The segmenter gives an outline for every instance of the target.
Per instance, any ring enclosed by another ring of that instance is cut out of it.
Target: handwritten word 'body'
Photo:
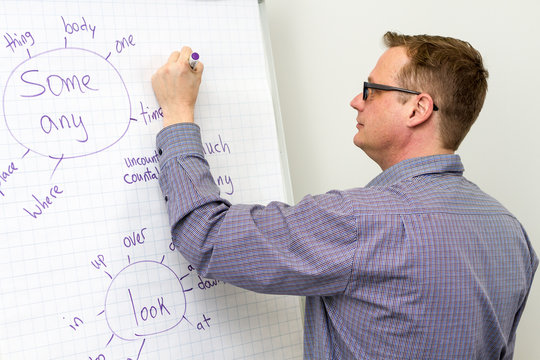
[[[93,40],[94,38],[96,28],[95,24],[93,27],[91,24],[87,24],[87,23],[84,17],[82,17],[82,21],[80,24],[76,22],[66,22],[66,21],[62,15],[61,17],[64,27],[64,29],[67,34],[71,35],[80,31],[81,32],[91,32]]]

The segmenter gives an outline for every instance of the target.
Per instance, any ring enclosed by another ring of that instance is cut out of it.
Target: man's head
[[[350,105],[358,111],[357,121],[358,132],[355,136],[354,143],[361,148],[384,169],[406,158],[446,153],[451,153],[456,150],[480,112],[487,89],[487,72],[483,67],[480,54],[467,43],[456,39],[425,35],[409,36],[389,32],[383,36],[388,49],[379,59],[368,80],[370,84],[365,84],[363,93],[354,98]]]
[[[412,89],[419,89],[430,94],[439,108],[441,139],[445,148],[452,150],[456,150],[478,116],[483,105],[488,85],[487,86],[488,71],[484,68],[481,54],[468,43],[454,38],[424,35],[411,36],[398,34],[394,32],[387,32],[384,36],[385,45],[389,48],[398,47],[404,47],[411,61],[403,67],[398,75],[398,81],[401,86]]]

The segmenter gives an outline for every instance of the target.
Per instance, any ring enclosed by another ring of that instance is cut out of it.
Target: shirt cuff
[[[196,123],[180,123],[164,127],[158,134],[156,138],[156,144],[158,153],[160,157],[160,162],[163,166],[165,164],[170,160],[179,157],[184,157],[188,155],[199,155],[204,158],[204,152],[201,139],[200,128]]]

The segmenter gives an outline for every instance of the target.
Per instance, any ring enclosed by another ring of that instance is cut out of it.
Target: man
[[[509,359],[513,356],[517,326],[524,308],[538,261],[521,223],[501,205],[463,177],[463,166],[455,151],[480,112],[487,89],[487,75],[480,54],[466,42],[450,38],[430,36],[406,36],[388,32],[384,37],[388,49],[380,58],[364,86],[363,92],[350,102],[358,112],[355,144],[381,166],[383,172],[365,187],[306,197],[294,207],[275,202],[266,205],[233,205],[221,198],[204,157],[198,126],[193,124],[195,104],[203,68],[200,62],[194,70],[188,66],[189,47],[173,53],[152,79],[153,88],[164,113],[164,128],[157,137],[162,172],[160,184],[167,201],[174,245],[203,275],[258,292],[306,296],[304,355],[306,359]]]

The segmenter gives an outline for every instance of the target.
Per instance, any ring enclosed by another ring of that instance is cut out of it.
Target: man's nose
[[[350,105],[353,108],[359,111],[362,111],[364,106],[365,102],[363,99],[363,95],[364,94],[360,93],[351,100]]]

